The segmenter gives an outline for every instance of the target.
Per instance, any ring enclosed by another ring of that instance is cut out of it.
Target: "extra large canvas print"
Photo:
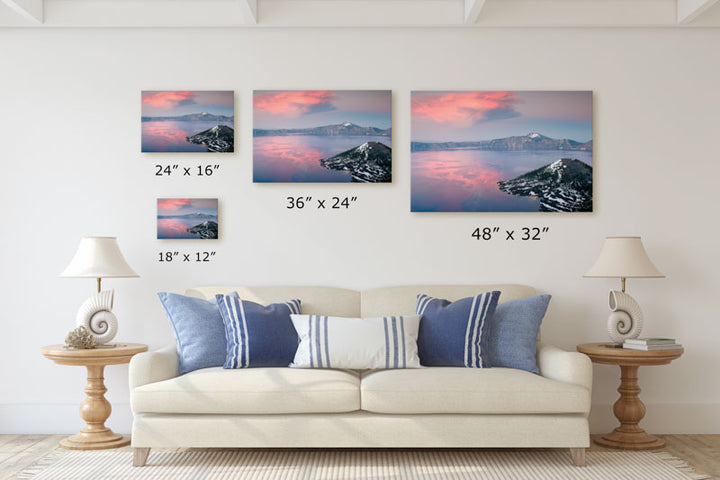
[[[411,210],[417,212],[588,212],[593,210],[593,109],[592,91],[412,91],[411,146]]]
[[[157,239],[218,239],[218,199],[207,198],[203,199],[181,198],[165,198],[157,200]]]
[[[254,182],[361,182],[368,183],[391,182],[392,172],[392,118],[391,91],[364,90],[360,91],[293,90],[289,91],[254,91],[253,168]]]
[[[234,91],[142,91],[142,152],[234,152]]]

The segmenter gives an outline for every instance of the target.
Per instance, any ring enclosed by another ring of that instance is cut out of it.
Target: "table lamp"
[[[77,313],[76,322],[77,326],[84,326],[94,335],[96,344],[104,344],[110,342],[115,336],[117,332],[117,318],[112,312],[114,290],[101,291],[101,284],[102,278],[117,278],[140,277],[127,263],[118,246],[116,237],[107,237],[91,236],[82,238],[79,246],[71,262],[61,274],[60,277],[97,278],[97,293],[86,300],[81,306]]]
[[[621,291],[611,290],[609,294],[609,307],[611,311],[607,325],[610,338],[617,343],[623,343],[626,338],[637,338],[642,330],[643,322],[643,314],[637,301],[625,292],[627,278],[664,278],[649,258],[644,248],[640,237],[622,236],[612,236],[606,238],[602,249],[598,258],[594,264],[582,277],[621,278]]]

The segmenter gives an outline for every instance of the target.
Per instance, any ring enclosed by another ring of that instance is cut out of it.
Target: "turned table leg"
[[[107,390],[104,384],[104,365],[87,365],[87,384],[84,391],[87,395],[80,407],[80,416],[87,424],[79,433],[61,441],[60,445],[65,448],[79,450],[87,450],[113,448],[129,445],[130,439],[115,433],[105,426],[105,422],[110,415],[112,410],[111,405],[107,400],[104,395]]]
[[[620,398],[614,405],[614,414],[621,424],[614,431],[595,439],[596,443],[607,447],[637,450],[644,450],[662,448],[666,444],[663,440],[649,434],[639,427],[639,422],[645,415],[645,406],[639,398],[640,389],[638,383],[638,366],[620,365],[621,371],[621,384],[618,390]]]

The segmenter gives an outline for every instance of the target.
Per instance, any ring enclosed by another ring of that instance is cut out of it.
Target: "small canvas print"
[[[142,91],[142,152],[234,152],[234,91]]]
[[[254,182],[343,182],[386,183],[392,181],[392,95],[390,90],[331,91],[325,90],[286,90],[282,91],[254,91],[253,168]]]
[[[218,239],[218,199],[165,198],[157,200],[157,239]]]
[[[411,210],[417,212],[591,212],[593,208],[593,103],[591,91],[416,91],[411,93]]]

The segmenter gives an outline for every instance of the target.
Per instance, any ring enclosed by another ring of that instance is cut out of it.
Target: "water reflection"
[[[187,232],[187,229],[195,226],[201,224],[206,221],[212,221],[217,222],[217,217],[197,219],[199,218],[192,218],[173,217],[169,218],[158,218],[157,223],[157,239],[200,239],[201,237],[197,234]]]
[[[195,121],[147,121],[142,123],[142,152],[207,152],[207,147],[203,145],[198,145],[187,142],[186,138],[209,129],[217,125],[219,122]],[[220,122],[219,124],[226,125],[232,128],[234,124]]]
[[[254,149],[253,156],[253,173],[255,182],[350,182],[352,178],[349,172],[330,170],[321,166],[320,161],[361,145],[366,142],[375,141],[390,146],[391,139],[387,137],[363,136],[266,136],[254,137],[253,142]]]
[[[448,151],[425,151],[412,153],[411,188],[411,211],[445,211],[508,212],[539,211],[539,200],[531,197],[523,197],[506,194],[498,189],[497,182],[514,178],[551,163],[562,157],[576,158],[592,165],[592,153],[577,151],[503,152],[472,150],[452,150]]]

